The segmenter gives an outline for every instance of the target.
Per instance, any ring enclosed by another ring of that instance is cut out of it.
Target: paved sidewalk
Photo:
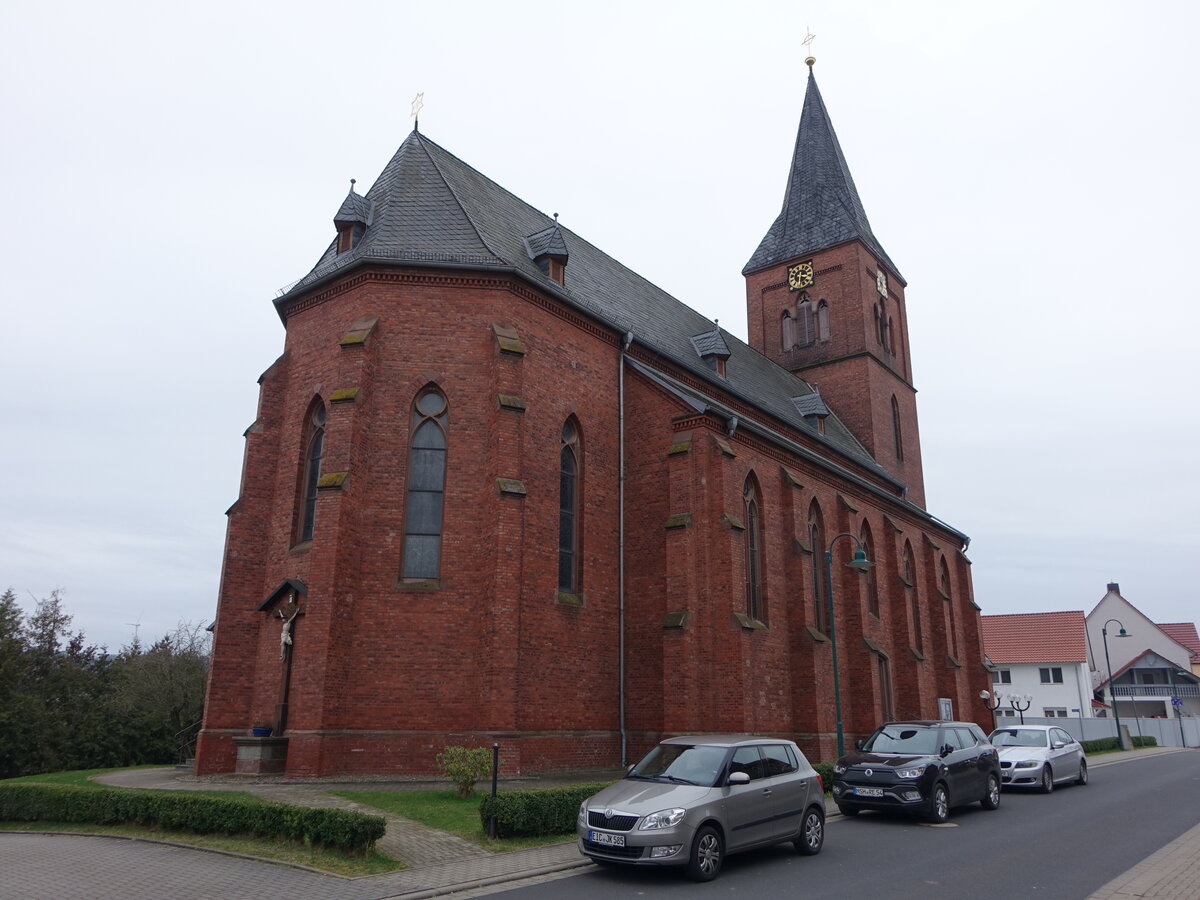
[[[78,836],[0,835],[8,872],[44,875],[56,883],[52,891],[14,894],[5,889],[17,886],[7,878],[0,879],[0,897],[52,896],[61,898],[95,896],[97,869],[84,866],[84,860],[138,858],[136,869],[146,877],[157,869],[161,877],[182,875],[181,864],[189,871],[190,896],[280,898],[295,900],[310,897],[352,900],[403,898],[410,900],[471,890],[474,895],[515,882],[588,865],[571,841],[528,850],[493,854],[474,844],[397,816],[387,816],[387,834],[379,845],[381,851],[405,861],[411,868],[384,875],[348,879],[230,855],[182,851],[177,845]],[[357,808],[379,814],[328,793],[333,790],[362,789],[369,785],[363,782],[291,781],[281,778],[198,778],[169,769],[130,770],[100,778],[105,783],[127,787],[250,791],[271,800],[311,807]],[[1091,896],[1090,900],[1131,900],[1136,897],[1192,900],[1200,895],[1200,830],[1197,826]],[[1092,761],[1093,769],[1137,758],[1183,751],[1177,748],[1150,748],[1096,756]],[[600,772],[576,779],[525,779],[505,781],[505,788],[542,786],[603,778]],[[440,782],[372,782],[370,788],[406,789],[447,787]],[[79,872],[62,863],[78,854]],[[126,896],[152,896],[134,889]],[[836,806],[829,802],[829,815],[836,815]]]

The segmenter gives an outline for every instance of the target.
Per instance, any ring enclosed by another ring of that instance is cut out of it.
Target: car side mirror
[[[1052,743],[1052,749],[1061,749],[1066,745],[1061,741],[1056,741]]]
[[[943,758],[947,756],[952,753],[954,748],[949,744],[943,744],[939,751],[939,756]]]
[[[636,763],[629,765],[626,771],[626,775],[630,774],[632,772],[636,765]]]
[[[860,739],[855,742],[855,748],[861,751],[865,744],[865,740]]]
[[[733,772],[728,776],[727,783],[729,785],[739,785],[748,784],[750,781],[749,773],[739,771],[737,772]]]

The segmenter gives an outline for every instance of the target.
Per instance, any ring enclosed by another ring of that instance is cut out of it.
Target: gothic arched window
[[[895,455],[898,461],[903,461],[904,457],[903,446],[903,438],[900,413],[898,402],[894,394],[891,400],[891,404],[894,446]]]
[[[447,403],[443,394],[433,385],[423,389],[418,396],[412,411],[402,571],[402,579],[430,580],[439,578],[441,550],[447,443]]]
[[[567,593],[579,593],[580,493],[581,477],[579,428],[572,417],[567,420],[562,429],[560,451],[560,498],[558,564],[558,590]]]
[[[310,407],[305,426],[304,441],[304,452],[301,469],[299,498],[300,502],[296,523],[295,542],[299,544],[311,541],[313,537],[317,496],[317,485],[320,478],[324,446],[324,430],[326,414],[323,402],[318,398]]]
[[[829,309],[828,303],[822,299],[818,304],[816,317],[817,319],[817,339],[822,342],[830,340],[830,332]]]
[[[796,323],[789,310],[784,310],[782,315],[781,328],[782,350],[787,351],[793,349],[796,344]]]
[[[746,613],[753,619],[765,622],[765,611],[763,601],[763,530],[761,516],[761,502],[758,488],[753,475],[747,478],[743,494],[746,532]]]
[[[867,559],[876,564],[866,570],[865,576],[866,582],[868,612],[875,617],[880,616],[880,611],[877,576],[876,572],[879,561],[875,558],[873,544],[869,525],[864,521],[860,534],[860,543]]]
[[[825,538],[823,522],[820,509],[815,499],[810,506],[808,516],[809,536],[813,561],[811,577],[812,593],[812,617],[813,627],[822,632],[828,632],[828,623],[824,566]]]
[[[922,621],[919,598],[916,585],[916,579],[911,544],[906,540],[903,552],[902,567],[904,588],[911,619],[913,632],[914,648],[920,652],[924,652]]]
[[[807,294],[802,294],[800,301],[797,306],[797,317],[796,321],[797,343],[801,346],[806,346],[812,344],[816,338],[813,308],[812,304]]]

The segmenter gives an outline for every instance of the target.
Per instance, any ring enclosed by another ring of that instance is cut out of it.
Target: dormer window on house
[[[354,191],[355,180],[351,178],[351,189],[335,217],[334,222],[337,233],[337,244],[336,251],[339,255],[348,251],[359,244],[371,222],[373,210],[373,203]]]
[[[565,270],[569,257],[569,251],[558,223],[556,213],[555,223],[550,227],[525,238],[527,254],[548,278],[558,284],[565,286]]]
[[[718,327],[712,331],[692,336],[690,340],[697,355],[702,359],[706,366],[712,370],[720,377],[726,377],[727,362],[731,353]]]

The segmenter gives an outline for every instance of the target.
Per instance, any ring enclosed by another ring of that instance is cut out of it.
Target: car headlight
[[[586,824],[587,806],[587,802],[586,800],[581,803],[578,814],[578,824],[582,826]]]
[[[843,775],[846,771],[846,766],[840,763],[835,763],[833,767],[833,772],[837,775]]]
[[[1033,760],[1022,760],[1015,763],[1015,768],[1033,768],[1039,766],[1040,762]]]
[[[927,768],[924,764],[913,767],[896,770],[897,777],[901,779],[915,779],[920,778]]]
[[[684,808],[674,808],[656,812],[646,816],[639,827],[639,831],[674,827],[681,822],[686,812]]]

